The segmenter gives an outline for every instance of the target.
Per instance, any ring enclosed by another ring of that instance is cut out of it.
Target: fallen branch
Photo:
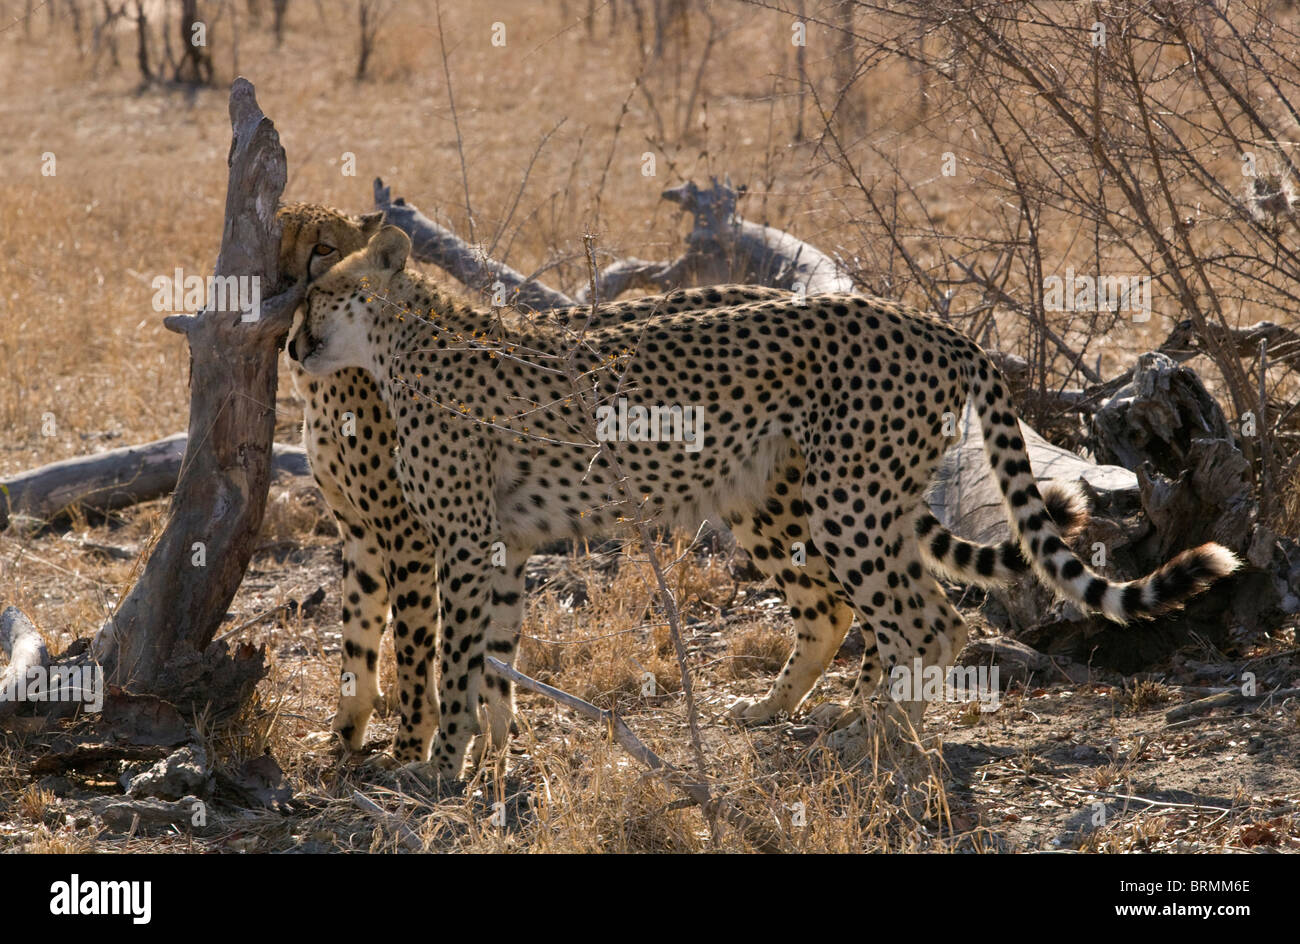
[[[9,663],[0,678],[0,718],[5,718],[16,711],[20,702],[16,695],[20,686],[24,684],[28,671],[34,668],[42,669],[49,665],[50,657],[45,643],[36,628],[21,610],[10,605],[0,615],[0,647],[4,652]]]
[[[736,202],[744,192],[716,179],[703,191],[692,182],[663,192],[663,199],[677,203],[694,217],[695,229],[686,237],[687,251],[669,263],[627,258],[612,262],[600,271],[595,293],[604,302],[635,288],[661,293],[677,288],[730,283],[744,283],[784,287],[810,295],[854,291],[853,281],[831,256],[784,231],[747,221],[735,213]],[[481,292],[499,280],[505,287],[509,302],[536,310],[575,307],[588,304],[593,296],[590,286],[581,289],[576,300],[489,257],[445,228],[435,223],[402,198],[392,199],[391,190],[378,178],[374,185],[375,207],[385,213],[385,221],[404,230],[412,237],[414,257],[437,265],[470,289]]]
[[[375,208],[385,213],[385,223],[397,226],[412,238],[412,254],[419,260],[437,265],[470,289],[479,292],[491,292],[495,283],[501,283],[505,290],[507,303],[535,310],[576,307],[575,301],[566,295],[527,277],[505,264],[489,258],[482,250],[467,243],[451,231],[434,222],[402,198],[392,199],[390,187],[385,186],[380,178],[374,180]]]
[[[832,257],[787,232],[747,221],[735,213],[737,200],[744,192],[714,178],[710,187],[702,190],[692,182],[663,192],[662,198],[678,204],[694,217],[694,229],[686,238],[686,253],[671,262],[650,262],[633,258],[618,260],[604,267],[595,288],[599,298],[608,301],[635,287],[661,293],[680,287],[730,283],[759,284],[786,288],[809,295],[855,291],[852,279]],[[590,289],[583,289],[578,300],[585,304],[590,300]]]
[[[352,795],[353,804],[380,821],[394,832],[398,839],[405,847],[414,852],[424,852],[424,845],[416,833],[408,827],[398,818],[381,807],[359,791],[354,791]]]
[[[1218,708],[1234,706],[1240,704],[1259,702],[1261,705],[1271,701],[1280,701],[1290,698],[1300,697],[1300,688],[1290,688],[1254,695],[1245,695],[1239,688],[1219,693],[1171,709],[1164,714],[1166,723],[1176,722],[1207,714]]]
[[[162,439],[52,463],[21,473],[0,483],[0,532],[14,519],[30,519],[33,523],[46,524],[61,520],[73,508],[102,513],[167,496],[175,489],[188,441],[187,433],[178,433]],[[305,452],[302,447],[273,444],[272,474],[310,475]]]
[[[540,682],[490,656],[485,661],[489,671],[526,689],[555,701],[604,726],[615,741],[634,758],[652,770],[661,773],[665,780],[681,791],[708,814],[710,809],[735,827],[747,841],[760,851],[770,853],[784,851],[779,837],[773,830],[754,820],[726,799],[711,797],[707,786],[661,758],[638,738],[615,712],[599,708],[571,694]]]
[[[167,747],[154,744],[128,744],[99,742],[91,744],[78,744],[67,750],[47,753],[34,759],[29,766],[29,775],[42,776],[52,774],[62,774],[70,770],[80,771],[108,764],[118,765],[123,762],[156,761],[164,759],[172,752]]]

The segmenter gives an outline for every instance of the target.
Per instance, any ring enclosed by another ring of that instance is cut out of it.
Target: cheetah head
[[[411,248],[410,238],[397,227],[385,226],[359,251],[353,253],[312,284],[307,295],[304,314],[296,323],[289,338],[288,353],[309,374],[325,374],[351,367],[369,369],[368,334],[387,305],[386,294],[395,277],[403,271]]]
[[[383,212],[376,212],[353,218],[329,207],[299,203],[281,206],[277,213],[282,229],[279,264],[281,275],[285,282],[313,282],[345,257],[363,248],[383,223]]]

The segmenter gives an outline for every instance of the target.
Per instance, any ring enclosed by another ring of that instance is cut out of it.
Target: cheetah
[[[435,644],[437,590],[426,533],[403,499],[391,451],[398,437],[378,389],[367,371],[348,367],[322,378],[307,376],[291,358],[290,374],[304,405],[304,441],[312,473],[337,522],[343,543],[341,695],[331,728],[350,751],[362,749],[371,716],[382,704],[377,668],[380,641],[391,609],[398,670],[401,732],[392,752],[398,761],[424,760],[438,723],[438,702],[428,674]],[[773,578],[789,607],[797,631],[791,654],[765,699],[736,701],[729,713],[742,722],[759,723],[796,712],[842,643],[852,619],[796,507],[789,515],[784,508],[803,475],[793,450],[774,472],[765,504],[749,513],[737,511],[727,523],[762,573]],[[293,204],[282,207],[281,272],[291,280],[315,281],[341,259],[364,246],[383,221],[380,212],[353,218],[326,206]],[[788,290],[761,286],[718,286],[581,309],[545,313],[559,324],[579,318],[596,328],[674,314],[792,297]],[[942,556],[933,555],[929,541],[921,549],[927,568],[966,583],[997,585],[1028,568],[1015,541],[993,548],[966,543],[947,533],[933,516],[922,514],[916,523],[919,534],[946,534]],[[498,741],[514,715],[511,688],[486,684],[484,697]],[[869,685],[879,670],[872,636],[855,691]],[[1065,497],[1046,493],[1058,522],[1079,514]],[[512,664],[516,640],[506,635],[491,651]],[[803,566],[795,568],[784,549],[796,542],[806,548]]]
[[[349,749],[361,749],[370,717],[382,704],[377,670],[379,646],[392,602],[396,617],[394,631],[402,639],[410,632],[401,620],[399,602],[431,600],[435,591],[423,528],[412,518],[402,496],[389,453],[395,441],[382,401],[368,373],[350,368],[323,378],[308,377],[291,360],[290,375],[295,389],[304,402],[304,444],[312,474],[338,524],[342,540],[342,658],[340,696],[332,727]],[[302,203],[282,206],[277,214],[282,227],[279,269],[283,278],[310,283],[342,259],[364,246],[382,223],[382,212],[353,218],[331,208]],[[398,646],[398,672],[409,698],[423,699],[423,685]],[[436,715],[415,706],[408,713],[431,732],[437,725]]]
[[[532,548],[548,540],[604,534],[629,515],[643,515],[663,527],[765,515],[812,539],[825,570],[809,581],[825,580],[835,600],[809,617],[827,637],[826,624],[855,614],[876,642],[868,660],[890,671],[901,664],[950,665],[965,641],[966,627],[926,565],[928,556],[958,572],[999,569],[996,550],[966,547],[964,564],[952,551],[952,536],[931,526],[921,501],[941,454],[950,443],[941,432],[968,399],[974,405],[1021,557],[1058,594],[1120,623],[1167,612],[1240,566],[1236,556],[1216,543],[1189,549],[1142,579],[1115,583],[1095,573],[1073,553],[1034,479],[1007,386],[988,356],[969,338],[932,316],[884,299],[849,294],[766,300],[585,330],[545,325],[504,326],[491,315],[445,296],[434,282],[405,269],[412,244],[400,229],[385,226],[367,244],[314,282],[288,344],[289,356],[314,376],[354,367],[371,373],[397,432],[396,472],[407,503],[428,530],[438,592],[439,724],[431,755],[440,777],[459,778],[478,719],[486,656],[518,637],[523,601],[523,564]],[[602,439],[600,413],[621,396],[639,404],[701,408],[706,422],[698,450],[686,449],[679,437],[621,433]],[[908,723],[919,728],[925,703],[898,704]],[[766,531],[784,561],[790,530]]]
[[[370,373],[349,367],[323,378],[309,377],[290,359],[292,380],[304,402],[303,437],[312,473],[336,521],[343,540],[342,683],[332,729],[348,750],[362,749],[372,713],[383,705],[377,671],[379,644],[391,610],[399,680],[400,734],[392,750],[398,762],[426,759],[438,721],[438,702],[428,679],[438,621],[428,539],[403,500],[392,452],[397,433]],[[793,648],[766,698],[736,701],[730,715],[744,723],[761,723],[781,715],[794,715],[828,665],[852,623],[852,610],[836,596],[835,584],[806,529],[803,515],[785,515],[783,503],[802,475],[794,450],[773,474],[768,501],[751,513],[739,512],[727,523],[763,574],[772,577],[788,605],[797,632]],[[282,206],[281,271],[292,280],[314,281],[340,260],[363,246],[382,223],[382,212],[354,218],[315,203]],[[560,325],[579,316],[593,328],[684,312],[790,298],[790,291],[773,287],[723,285],[582,309],[545,313]],[[1029,568],[1014,541],[995,547],[972,545],[951,535],[927,512],[917,519],[918,534],[944,534],[943,555],[932,554],[933,540],[921,546],[925,566],[964,583],[994,586]],[[514,713],[509,685],[486,685],[484,699],[499,743]],[[870,637],[852,702],[879,672],[874,637]],[[1044,493],[1058,521],[1081,520],[1068,495]],[[509,664],[513,662],[516,640],[507,636],[492,651]],[[806,547],[804,566],[795,568],[782,549],[795,543]]]

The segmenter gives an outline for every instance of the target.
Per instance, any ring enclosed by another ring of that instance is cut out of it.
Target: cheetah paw
[[[765,700],[740,699],[731,705],[727,711],[727,719],[745,725],[757,725],[767,723],[776,717],[780,712],[774,708]]]
[[[338,738],[348,750],[355,752],[362,749],[371,718],[380,700],[380,696],[368,700],[357,697],[349,697],[342,699],[331,723],[332,734]]]

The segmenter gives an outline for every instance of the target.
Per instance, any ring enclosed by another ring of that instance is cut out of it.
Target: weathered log
[[[189,439],[167,523],[136,585],[95,637],[93,651],[112,683],[177,699],[180,705],[246,695],[266,670],[261,653],[240,651],[232,661],[219,645],[209,652],[209,644],[242,580],[264,514],[270,480],[278,349],[304,289],[296,284],[254,312],[208,310],[192,317],[169,317],[167,327],[186,334],[191,354]],[[286,161],[274,125],[259,109],[252,84],[240,77],[231,85],[230,116],[233,131],[223,237],[214,275],[251,279],[277,289],[280,230],[275,213],[286,179]]]
[[[198,797],[190,795],[171,801],[154,798],[135,798],[125,799],[118,797],[99,799],[92,802],[92,808],[103,821],[108,830],[119,833],[130,833],[148,835],[162,832],[185,831],[193,829],[194,812],[202,806],[202,802]]]
[[[4,529],[10,520],[21,520],[35,526],[55,523],[65,518],[71,509],[102,513],[167,496],[176,486],[188,441],[187,433],[178,433],[166,438],[48,464],[0,482],[0,530]],[[271,468],[274,474],[309,475],[310,470],[303,447],[274,443]]]
[[[735,214],[736,202],[743,191],[714,179],[710,188],[701,191],[693,182],[665,191],[662,196],[693,215],[696,228],[686,237],[687,251],[673,262],[651,262],[630,257],[603,266],[598,275],[597,291],[601,300],[610,300],[636,287],[659,293],[676,288],[728,283],[758,284],[785,287],[807,294],[854,291],[852,280],[830,256],[786,232],[748,221]],[[375,207],[385,213],[385,222],[398,226],[412,237],[415,258],[435,264],[474,291],[485,291],[498,281],[505,287],[508,303],[539,311],[589,303],[589,287],[582,288],[575,299],[485,256],[446,228],[436,224],[403,198],[392,199],[391,190],[378,178],[374,183]]]
[[[999,635],[971,639],[960,653],[959,664],[967,666],[992,666],[998,669],[998,683],[1000,688],[1005,688],[1013,682],[1026,686],[1034,679],[1043,680],[1056,676],[1052,659],[1017,640]]]
[[[1140,567],[1133,563],[1130,545],[1146,533],[1140,505],[1141,493],[1137,474],[1116,466],[1096,464],[1049,443],[1021,421],[1021,431],[1036,479],[1041,483],[1052,481],[1079,482],[1092,505],[1092,522],[1075,546],[1091,559],[1094,544],[1104,546],[1109,566],[1101,568],[1112,574],[1137,577]],[[929,500],[935,515],[957,534],[985,543],[996,543],[1010,538],[1010,529],[1001,492],[984,453],[982,431],[971,407],[962,416],[959,441],[942,459]],[[1107,632],[1111,625],[1102,618],[1084,614],[1070,602],[1060,600],[1033,575],[1027,575],[1010,588],[989,590],[983,610],[991,625],[1043,652],[1064,655],[1090,663],[1096,636]]]
[[[1102,461],[1112,461],[1133,469],[1148,461],[1164,474],[1171,474],[1188,466],[1195,441],[1203,439],[1233,440],[1233,433],[1222,410],[1192,369],[1178,364],[1161,352],[1150,352],[1140,356],[1133,372],[1132,382],[1109,399],[1092,419],[1092,436],[1097,454]]]
[[[1160,560],[1183,548],[1211,540],[1244,552],[1255,525],[1256,510],[1252,501],[1249,464],[1236,445],[1234,431],[1223,412],[1195,372],[1158,352],[1142,354],[1134,370],[1133,383],[1110,399],[1093,417],[1091,441],[1099,459],[1139,470],[1142,505],[1156,528],[1148,556]]]
[[[701,190],[693,181],[664,192],[662,198],[676,203],[693,216],[694,228],[686,238],[687,252],[672,262],[656,263],[632,258],[620,260],[603,267],[596,286],[601,300],[610,300],[635,287],[661,292],[681,287],[728,283],[758,284],[791,288],[792,292],[810,295],[854,291],[853,281],[832,257],[787,232],[745,220],[736,214],[736,203],[744,191],[733,188],[729,180],[719,183],[715,177],[709,189]],[[589,289],[580,290],[577,301],[587,304]]]
[[[17,696],[18,688],[25,684],[29,670],[35,668],[42,669],[49,665],[50,657],[44,641],[35,627],[22,611],[10,605],[0,615],[0,646],[9,662],[0,679],[0,720],[16,712],[21,701]]]
[[[967,405],[959,424],[960,439],[944,456],[936,473],[928,501],[934,513],[946,526],[965,537],[984,543],[998,542],[1007,538],[1010,532],[1000,487],[990,468],[984,448],[982,431],[973,406]],[[1054,480],[1084,483],[1095,504],[1094,513],[1105,515],[1120,509],[1136,507],[1139,491],[1136,475],[1124,468],[1093,463],[1047,441],[1022,421],[1021,431],[1034,473],[1040,483]]]
[[[1262,341],[1267,341],[1270,360],[1276,361],[1300,361],[1300,333],[1272,322],[1266,321],[1232,329],[1217,323],[1211,323],[1206,326],[1210,337],[1230,346],[1239,357],[1254,358],[1257,354]]]
[[[1299,609],[1300,579],[1276,535],[1260,523],[1260,510],[1253,496],[1250,462],[1238,446],[1238,438],[1271,436],[1258,419],[1233,424],[1205,388],[1196,373],[1161,354],[1147,354],[1138,359],[1132,385],[1115,396],[1093,417],[1095,451],[1101,456],[1120,456],[1138,470],[1141,505],[1150,526],[1142,537],[1134,542],[1134,558],[1154,565],[1182,549],[1213,540],[1241,553],[1253,567],[1235,578],[1229,589],[1211,590],[1210,600],[1194,605],[1188,610],[1193,615],[1205,613],[1209,622],[1215,623],[1202,632],[1212,643],[1225,644],[1222,628],[1231,625],[1246,633],[1270,630]],[[1217,620],[1209,620],[1209,609],[1217,601],[1221,608]]]
[[[536,280],[530,279],[502,262],[487,258],[481,248],[472,247],[454,233],[434,222],[402,198],[392,199],[390,187],[385,186],[380,178],[374,180],[375,208],[384,212],[386,223],[400,228],[412,238],[412,253],[418,260],[435,264],[473,291],[494,294],[496,282],[504,289],[505,303],[533,310],[542,310],[576,306],[574,300]]]
[[[1248,695],[1237,689],[1216,693],[1204,698],[1172,708],[1164,714],[1166,723],[1172,723],[1207,714],[1220,707],[1231,707],[1241,704],[1251,704],[1253,708],[1261,707],[1256,702],[1264,704],[1275,703],[1300,697],[1300,688],[1290,688],[1268,692]]]

